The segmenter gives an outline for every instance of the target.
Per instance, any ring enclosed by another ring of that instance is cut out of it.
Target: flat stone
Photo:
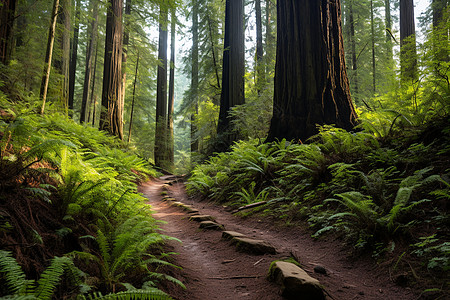
[[[167,201],[172,202],[176,201],[176,199],[172,197],[165,197],[164,196],[163,201]]]
[[[173,202],[172,201],[172,205],[181,207],[185,204],[184,203],[177,201]]]
[[[162,188],[165,192],[166,191],[169,189],[169,185],[168,184],[164,184],[163,186],[162,184]]]
[[[163,191],[159,194],[163,196],[165,195],[168,195],[168,192],[167,191]]]
[[[223,231],[222,234],[222,238],[227,240],[231,240],[236,237],[245,237],[245,235],[238,232],[232,231]]]
[[[269,280],[273,281],[281,286],[282,296],[287,299],[318,300],[325,300],[325,296],[322,287],[317,279],[310,277],[303,269],[292,263],[281,261],[272,263],[269,272]]]
[[[202,229],[220,230],[223,230],[224,228],[223,226],[215,222],[211,221],[201,221],[200,224],[199,228]]]
[[[214,221],[215,219],[215,218],[209,215],[194,215],[196,216],[191,216],[189,219],[189,220],[194,221],[200,222],[205,221]]]
[[[199,214],[199,211],[195,209],[191,209],[193,210],[187,211],[187,214],[196,215],[194,214]]]
[[[259,255],[264,254],[276,254],[276,249],[271,245],[265,241],[261,240],[257,240],[249,238],[243,237],[234,237],[232,240],[232,244],[235,244],[238,251],[242,252],[246,252],[246,253]]]

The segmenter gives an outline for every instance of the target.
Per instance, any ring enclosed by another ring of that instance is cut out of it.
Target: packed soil
[[[169,181],[170,177],[162,177],[141,185],[140,191],[149,199],[148,203],[153,207],[155,219],[166,222],[160,225],[162,232],[181,241],[170,241],[169,246],[178,254],[174,258],[174,263],[183,268],[174,275],[185,284],[187,289],[170,286],[166,290],[176,299],[202,300],[209,299],[245,299],[272,300],[283,299],[280,293],[280,287],[266,279],[270,264],[275,260],[295,258],[310,276],[317,279],[324,286],[328,299],[384,299],[407,300],[420,298],[416,291],[396,285],[386,268],[380,268],[370,258],[354,257],[349,250],[339,239],[315,240],[306,229],[276,225],[272,220],[255,217],[242,218],[231,213],[224,207],[205,201],[187,196],[183,181],[178,181],[168,187],[168,194],[179,201],[192,206],[202,214],[211,215],[228,230],[239,232],[249,237],[266,241],[276,247],[278,254],[255,255],[238,252],[230,242],[221,238],[221,231],[213,230],[201,230],[197,222],[189,221],[189,215],[180,208],[162,200],[163,185]],[[314,271],[317,266],[325,267],[326,274],[321,274]]]

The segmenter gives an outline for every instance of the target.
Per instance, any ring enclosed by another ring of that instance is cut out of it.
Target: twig
[[[236,259],[232,259],[230,260],[226,260],[222,261],[222,264],[232,263],[232,262],[236,261]]]
[[[262,262],[264,258],[261,258],[261,259],[254,263],[253,265],[255,266],[261,262],[261,260]]]
[[[238,276],[224,277],[209,277],[206,279],[215,279],[220,280],[237,279],[254,278],[258,278],[262,276],[260,275],[251,275],[245,276],[246,275],[242,276]]]

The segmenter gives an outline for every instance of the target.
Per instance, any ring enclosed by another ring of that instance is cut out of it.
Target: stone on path
[[[201,222],[200,223],[200,227],[198,228],[203,229],[219,230],[223,230],[224,228],[223,226],[215,222],[211,221],[203,221]]]
[[[245,235],[238,232],[232,231],[223,231],[222,234],[222,238],[228,240],[230,240],[236,237],[245,237]]]
[[[259,255],[264,254],[276,254],[276,249],[271,245],[265,241],[261,240],[257,240],[249,238],[243,237],[236,237],[232,239],[232,244],[235,244],[238,251],[242,252],[246,252],[246,253]]]
[[[281,285],[282,296],[288,299],[317,300],[325,300],[325,296],[322,287],[319,282],[319,281],[309,276],[303,269],[292,263],[281,261],[272,263],[269,272],[269,280],[273,281],[280,285]]]
[[[172,197],[162,197],[164,198],[161,200],[166,201],[172,202],[177,200],[176,199]]]
[[[192,215],[199,214],[199,211],[195,209],[191,209],[193,210],[187,211],[187,215],[188,214]]]
[[[215,219],[215,218],[209,215],[194,215],[196,216],[191,216],[189,219],[189,220],[194,221],[200,222],[205,221],[214,221]]]

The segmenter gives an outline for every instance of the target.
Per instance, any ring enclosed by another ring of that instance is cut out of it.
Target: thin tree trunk
[[[125,22],[122,51],[122,103],[125,103],[126,83],[126,75],[127,53],[129,42],[129,30],[130,22],[129,18],[131,13],[131,9],[132,1],[130,0],[126,0],[125,9]]]
[[[91,85],[91,79],[96,70],[92,71],[93,63],[92,61],[94,53],[95,46],[97,45],[98,25],[98,0],[91,0],[90,4],[92,11],[92,18],[90,23],[90,27],[88,31],[89,39],[87,48],[86,53],[86,61],[84,81],[81,107],[80,116],[80,123],[85,122],[86,118],[86,114],[88,98]]]
[[[110,6],[108,9],[106,27],[103,83],[102,98],[102,106],[100,122],[100,129],[107,131],[123,140],[123,113],[122,90],[122,22],[123,0],[110,0]]]
[[[135,72],[135,76],[133,86],[132,104],[131,109],[129,126],[128,143],[132,142],[131,141],[132,125],[134,113],[135,102],[136,88],[138,75],[139,61],[139,51],[137,54],[137,58]]]
[[[353,83],[355,95],[355,101],[356,101],[358,94],[359,89],[358,88],[358,79],[357,58],[356,49],[355,28],[354,15],[353,4],[353,0],[349,0],[349,8],[348,12],[349,14],[350,38],[352,53],[352,63],[353,79]]]
[[[12,35],[15,16],[16,6],[17,0],[3,0],[0,9],[0,60],[5,66],[9,62],[12,50]]]
[[[258,96],[260,94],[262,89],[263,89],[266,82],[265,75],[265,71],[263,43],[262,25],[261,8],[261,0],[255,0],[256,22],[256,35],[257,39],[256,50],[256,84]]]
[[[197,132],[196,121],[196,117],[198,114],[198,81],[199,58],[198,31],[199,31],[198,24],[198,0],[192,0],[193,11],[192,14],[192,49],[191,53],[192,57],[191,84],[191,93],[193,109],[193,113],[191,115],[191,153],[197,152],[199,147]]]
[[[217,84],[217,88],[219,89],[221,88],[219,72],[219,66],[217,65],[216,52],[214,41],[213,29],[212,28],[211,20],[209,16],[207,16],[207,18],[209,33],[211,45],[211,49],[213,62]],[[196,39],[198,40],[198,35]]]
[[[63,109],[66,115],[68,114],[69,92],[69,77],[70,55],[70,44],[71,22],[71,0],[60,0],[61,8],[57,21],[60,24],[62,33],[60,37],[57,35],[59,42],[59,44],[62,54],[60,57],[55,57],[55,67],[60,73],[62,75],[59,83],[61,103]]]
[[[96,74],[98,57],[98,53],[99,49],[98,44],[98,38],[97,41],[95,49],[95,59],[94,66],[92,71],[92,84],[90,100],[90,106],[92,109],[92,126],[95,126],[96,116],[97,98],[95,94],[96,82]],[[89,119],[88,122],[89,124]]]
[[[376,73],[375,46],[375,42],[374,15],[373,0],[370,1],[371,19],[371,34],[372,54],[372,90],[375,95],[376,92]]]
[[[386,36],[386,48],[387,58],[389,62],[393,62],[393,47],[391,34],[392,32],[392,22],[391,13],[390,0],[385,0],[385,16]]]
[[[437,63],[449,61],[449,33],[448,26],[449,22],[448,17],[448,0],[432,0],[433,24],[433,49],[434,57]]]
[[[239,133],[234,130],[230,116],[230,112],[233,107],[245,103],[244,86],[245,63],[244,26],[244,4],[243,0],[226,0],[225,31],[222,82],[222,90],[220,102],[220,108],[217,132],[219,139],[215,150],[219,151],[228,151],[233,142],[239,140]]]
[[[160,6],[159,42],[158,60],[160,61],[160,65],[158,65],[157,78],[157,93],[156,116],[155,145],[154,151],[155,165],[164,168],[167,160],[167,156],[166,152],[167,146],[167,135],[166,131],[167,123],[167,52],[168,34],[167,30],[168,14],[166,9]]]
[[[80,0],[76,0],[76,9],[75,20],[74,33],[71,56],[70,61],[69,72],[70,76],[69,81],[69,94],[68,105],[69,111],[70,116],[72,116],[74,105],[74,95],[75,87],[76,71],[78,51],[79,26],[80,20],[81,4]]]
[[[59,0],[55,0],[53,5],[51,21],[49,29],[47,47],[45,59],[45,64],[43,76],[41,81],[40,96],[42,100],[42,104],[40,113],[44,115],[47,95],[48,86],[51,67],[53,50],[57,17],[59,5]]]
[[[277,0],[278,11],[277,20],[279,34],[277,41],[277,58],[275,74],[275,83],[273,115],[267,141],[286,139],[303,142],[313,135],[317,133],[317,125],[332,124],[350,131],[356,123],[356,114],[351,99],[345,64],[341,20],[340,1],[318,0],[299,1],[291,0]]]

